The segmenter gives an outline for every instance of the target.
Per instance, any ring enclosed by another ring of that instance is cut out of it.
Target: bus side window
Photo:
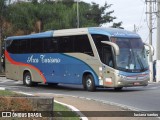
[[[20,48],[20,53],[29,53],[30,49],[30,44],[29,40],[20,40],[20,45],[21,43]]]
[[[74,44],[75,50],[75,52],[78,52],[90,55],[90,56],[94,56],[93,51],[91,47],[91,45],[89,39],[87,35],[79,35],[81,36],[77,36],[76,35]]]
[[[10,53],[12,53],[11,50],[12,52],[11,48],[11,45],[13,41],[11,40],[7,40],[5,43],[6,50]]]
[[[31,51],[29,52],[34,53],[43,53],[43,39],[31,39],[30,44],[31,50],[30,48]]]
[[[113,62],[114,64],[113,60],[114,62],[113,57],[111,46],[101,43],[101,41],[109,41],[109,40],[108,36],[104,35],[96,34],[92,34],[92,37],[93,39],[98,52],[101,62],[111,67],[115,67],[114,66]]]
[[[102,62],[107,65],[111,67],[113,67],[113,59],[111,51],[111,46],[107,45],[103,47],[102,50],[102,54],[103,58],[102,56]]]
[[[58,53],[58,40],[55,38],[48,38],[44,39],[44,53]]]
[[[20,52],[20,40],[15,40],[11,42],[10,45],[8,45],[7,49],[10,53],[17,54]]]
[[[87,54],[91,56],[94,56],[93,53],[89,40],[87,35],[76,35],[72,36],[69,36],[55,37],[57,39],[58,43],[58,51],[61,53],[82,53]]]
[[[59,50],[62,54],[63,52],[66,53],[70,53],[74,52],[73,43],[73,36],[65,36],[63,37],[59,37],[59,41],[58,39],[59,45]]]

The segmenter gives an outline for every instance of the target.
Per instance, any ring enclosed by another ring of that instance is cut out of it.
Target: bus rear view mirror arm
[[[120,52],[119,47],[118,45],[112,42],[106,41],[101,41],[102,43],[107,44],[113,47],[115,52],[115,55],[118,56]]]
[[[149,47],[150,54],[153,56],[154,54],[154,50],[153,46],[147,43],[145,43],[143,44]]]

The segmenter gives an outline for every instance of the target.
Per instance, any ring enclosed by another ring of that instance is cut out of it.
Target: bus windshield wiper
[[[137,60],[138,61],[142,69],[143,72],[144,68],[144,67],[142,62],[139,56],[135,50],[134,54],[135,52]]]
[[[129,67],[132,62],[132,54],[130,50],[130,52],[128,62],[128,67],[131,68]],[[134,69],[136,66],[137,65],[134,65]]]

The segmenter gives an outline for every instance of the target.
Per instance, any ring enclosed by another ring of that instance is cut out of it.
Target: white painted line
[[[5,88],[4,87],[0,87],[0,90],[5,90]]]
[[[160,82],[148,82],[149,84],[147,85],[153,85],[160,84]]]
[[[13,89],[26,88],[25,86],[12,86],[2,85],[8,89],[11,89],[9,88]]]
[[[18,83],[22,83],[22,81],[15,81],[17,82],[13,82],[17,84]]]
[[[7,81],[0,81],[0,83],[5,83],[9,81]]]
[[[80,115],[81,120],[88,120],[88,118],[78,110],[78,109],[71,105],[66,104],[61,102],[59,102],[55,100],[53,101],[55,102],[62,105],[67,107],[71,109],[73,111],[74,111],[79,115]]]
[[[153,89],[159,89],[160,87],[160,86],[155,86],[157,87],[151,87],[147,89],[155,90]]]
[[[13,81],[15,80],[4,79],[0,79],[0,81]]]
[[[80,97],[71,95],[61,94],[52,93],[52,94],[65,96],[69,96],[82,99],[88,100],[92,100],[103,103],[116,106],[126,109],[132,110],[135,111],[146,111],[144,110],[130,106],[125,105],[113,102],[101,100],[99,99],[95,99],[84,97]]]
[[[0,83],[4,83],[8,82],[12,83],[16,83],[17,81],[11,80],[0,80]],[[20,81],[18,81],[18,82],[19,82]]]
[[[30,96],[35,96],[32,94],[23,92],[19,92],[13,91],[20,94],[22,94]]]

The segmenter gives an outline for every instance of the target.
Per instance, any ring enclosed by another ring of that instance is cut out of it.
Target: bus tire
[[[95,87],[96,89],[93,76],[91,74],[87,74],[89,75],[86,75],[84,84],[84,88],[88,91],[92,92],[95,91]]]
[[[115,91],[119,91],[122,90],[123,87],[115,87],[114,89]]]
[[[26,72],[23,77],[23,84],[27,86],[28,87],[30,87],[34,85],[33,81],[32,83],[32,78],[30,72]]]

